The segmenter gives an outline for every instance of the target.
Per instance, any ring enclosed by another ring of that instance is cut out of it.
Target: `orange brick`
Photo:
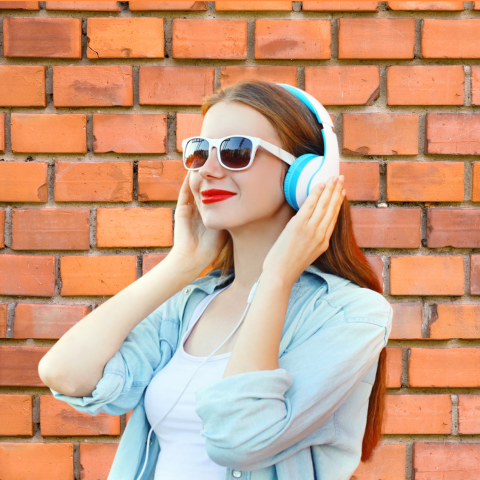
[[[472,65],[471,68],[471,105],[480,105],[480,65]]]
[[[78,59],[82,58],[81,31],[81,19],[65,18],[16,17],[5,16],[3,20],[4,38],[4,57],[38,57],[61,58],[73,58]]]
[[[167,257],[167,254],[145,254],[143,256],[142,271],[142,275],[145,275],[147,273],[154,267]]]
[[[133,163],[129,161],[121,162],[78,162],[56,161],[55,166],[55,201],[66,202],[80,201],[103,202],[128,202],[133,200]]]
[[[422,339],[422,303],[391,303],[393,310],[393,324],[389,339]]]
[[[184,166],[183,161],[177,160],[173,160],[159,161],[140,161],[138,165],[138,201],[177,201],[181,186],[185,178],[187,171]]]
[[[172,38],[173,58],[193,58],[216,59],[245,60],[247,57],[247,20],[207,19],[185,19],[175,18],[173,21],[173,34]],[[205,36],[205,32],[208,32],[208,36]]]
[[[386,384],[387,388],[401,388],[402,366],[402,354],[403,350],[402,347],[387,347],[387,369]]]
[[[385,443],[381,442],[375,449],[370,459],[365,462],[361,462],[351,477],[352,480],[377,480],[381,479],[396,480],[404,480],[406,475],[406,445],[402,443]]]
[[[438,19],[424,18],[421,34],[421,52],[422,58],[480,58],[480,37],[478,34],[480,27],[480,19]]]
[[[107,478],[113,462],[118,447],[118,443],[98,443],[80,443],[80,468],[83,480],[92,479],[105,479]]]
[[[6,338],[7,324],[7,305],[1,305],[0,303],[0,338]]]
[[[12,250],[90,250],[90,210],[86,208],[82,209],[78,208],[72,209],[60,208],[32,209],[12,209]]]
[[[451,412],[452,408],[450,395],[431,395],[387,395],[383,429],[383,433],[388,434],[451,434]]]
[[[94,17],[88,19],[87,26],[88,45],[87,50],[87,58],[164,58],[164,18],[148,17],[124,18],[108,18]]]
[[[102,0],[98,1],[70,1],[63,0],[59,1],[46,1],[46,10],[55,10],[78,11],[121,11],[121,7],[119,5],[117,1]]]
[[[5,246],[4,240],[5,232],[5,209],[0,209],[0,248],[4,248]]]
[[[464,295],[464,259],[460,256],[414,256],[408,257],[398,256],[391,257],[390,262],[390,294],[395,295]]]
[[[62,401],[54,398],[52,395],[40,395],[40,423],[42,436],[87,436],[110,435],[120,435],[120,417],[106,414],[102,412],[95,416],[85,413],[79,411]]]
[[[0,256],[0,295],[48,296],[54,295],[55,281],[55,264],[56,260],[54,256],[41,256],[4,254]]]
[[[217,0],[215,3],[215,10],[218,11],[292,11],[292,1],[287,1],[283,0],[279,1],[274,1],[270,0],[264,1],[249,0],[245,1],[233,0]]]
[[[449,1],[442,0],[438,1],[387,1],[387,7],[392,10],[403,10],[436,11],[456,11],[464,9],[464,1]]]
[[[176,122],[176,135],[177,143],[176,148],[178,152],[182,152],[182,140],[196,135],[200,135],[203,121],[203,115],[201,114],[177,113]]]
[[[480,433],[480,395],[458,395],[459,432],[461,434],[476,434]]]
[[[472,201],[476,202],[480,202],[480,163],[477,162],[472,164],[473,168],[472,189]]]
[[[74,447],[73,443],[39,443],[2,442],[0,445],[0,478],[7,480],[12,479],[21,480],[29,478],[35,478],[35,480],[46,480],[59,479],[72,480],[74,477]]]
[[[132,283],[136,280],[136,257],[132,255],[93,255],[89,256],[64,256],[60,257],[60,272],[62,280],[61,296],[102,295],[107,296],[114,295]]]
[[[340,162],[340,174],[345,175],[345,181],[344,185],[346,190],[346,195],[349,200],[364,201],[376,201],[379,197],[379,162]]]
[[[118,106],[133,106],[133,75],[131,66],[114,65],[90,66],[53,66],[53,90],[54,106],[59,107]]]
[[[379,97],[380,91],[380,72],[378,66],[326,66],[324,67],[305,67],[305,91],[317,98],[324,105],[372,105],[374,101]]]
[[[87,153],[86,134],[86,114],[34,114],[12,113],[11,120],[12,152],[17,153]]]
[[[382,287],[383,288],[384,283],[383,272],[383,268],[384,264],[382,258],[378,256],[367,256],[367,259],[370,264]]]
[[[169,208],[97,208],[97,246],[101,248],[106,247],[140,247],[149,246],[164,247],[173,245],[173,211]]]
[[[340,0],[334,1],[322,0],[318,1],[312,0],[307,0],[302,2],[302,10],[305,11],[379,11],[379,1],[357,0]]]
[[[148,0],[129,0],[129,7],[130,11],[134,11],[171,10],[190,10],[194,11],[201,10],[207,10],[207,1],[190,1],[174,0],[170,1]]]
[[[7,107],[15,106],[16,107],[46,107],[45,82],[45,78],[46,66],[5,65],[0,65],[0,106]]]
[[[220,72],[221,89],[236,83],[242,80],[256,79],[271,82],[288,84],[293,86],[297,86],[297,67],[293,66],[232,66],[222,66]]]
[[[465,75],[463,65],[453,66],[429,65],[431,66],[391,66],[387,68],[387,103],[390,105],[463,105],[464,101],[464,89]]]
[[[24,202],[45,203],[48,199],[48,164],[44,162],[0,162],[0,201],[5,202]]]
[[[474,295],[480,295],[480,255],[471,255],[470,283],[470,293]]]
[[[372,208],[358,207],[351,209],[355,236],[359,246],[363,248],[419,248],[421,245],[421,208]]]
[[[140,66],[139,85],[139,105],[201,105],[206,97],[214,93],[214,78],[215,74],[214,67],[170,67]]]
[[[473,4],[473,10],[480,10],[480,2],[476,1],[474,1]]]
[[[139,154],[154,153],[165,153],[167,150],[167,114],[93,114],[93,135],[94,141],[93,146],[94,152],[139,153]]]
[[[413,445],[413,468],[415,472],[415,480],[435,480],[439,479],[466,480],[473,480],[477,478],[480,467],[480,444],[476,443],[459,443],[443,442],[425,443],[415,442]]]
[[[415,114],[364,113],[343,113],[342,132],[342,154],[351,155],[418,155],[418,139],[419,117]]]
[[[435,339],[445,339],[458,338],[473,339],[480,338],[480,305],[472,304],[468,305],[462,304],[437,304],[431,315],[429,320],[430,332],[430,338]]]
[[[3,9],[8,9],[29,10],[39,10],[39,2],[37,1],[2,1],[0,4],[0,8]]]
[[[465,348],[411,348],[409,360],[409,387],[456,387],[460,388],[480,386],[480,348]]]
[[[387,166],[387,200],[406,202],[410,201],[419,202],[460,202],[464,200],[464,164],[452,162],[389,162]]]
[[[415,42],[415,18],[339,18],[338,45],[338,59],[413,59]]]
[[[38,374],[38,364],[43,356],[47,353],[50,347],[9,346],[0,346],[0,386],[16,386],[45,387]],[[2,460],[0,461],[0,473],[1,469]]]
[[[255,24],[255,58],[262,59],[331,59],[331,21],[328,19],[296,19],[288,20],[256,19]]]
[[[15,317],[13,334],[13,338],[23,339],[27,338],[46,339],[58,339],[75,324],[92,311],[92,307],[85,305],[48,305],[38,304],[18,303],[15,308]]]
[[[33,395],[19,395],[10,394],[6,395],[0,395],[0,435],[5,436],[24,435],[33,436]]]
[[[4,153],[5,151],[5,115],[4,113],[0,113],[0,153]]]
[[[437,248],[451,246],[458,248],[480,248],[480,208],[427,208],[427,244],[429,248]]]

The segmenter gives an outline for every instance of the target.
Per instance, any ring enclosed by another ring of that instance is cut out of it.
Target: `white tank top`
[[[212,356],[199,369],[176,404],[167,416],[154,426],[154,431],[158,438],[160,446],[160,452],[156,467],[154,480],[224,480],[227,468],[214,463],[207,455],[205,444],[205,437],[201,436],[202,421],[195,411],[195,393],[197,389],[222,379],[231,352]],[[198,305],[191,316],[188,328],[183,337],[178,348],[168,363],[153,377],[146,390],[145,397],[145,411],[150,425],[154,425],[157,419],[161,418],[174,402],[184,387],[193,372],[206,357],[190,356],[184,349],[184,344],[194,326],[212,299],[229,285],[205,297]]]

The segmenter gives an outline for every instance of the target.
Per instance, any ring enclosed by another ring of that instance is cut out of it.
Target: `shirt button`
[[[188,295],[190,292],[190,288],[186,288],[184,292],[185,295]]]
[[[233,470],[232,475],[236,478],[240,478],[242,476],[242,472],[237,470]]]

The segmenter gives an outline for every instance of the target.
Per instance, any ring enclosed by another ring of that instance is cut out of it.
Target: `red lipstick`
[[[203,196],[202,203],[206,204],[211,203],[222,201],[232,197],[237,194],[236,193],[224,190],[214,189],[208,189],[210,190],[205,190],[201,192],[202,196]]]

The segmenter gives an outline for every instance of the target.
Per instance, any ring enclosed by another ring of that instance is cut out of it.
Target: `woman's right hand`
[[[180,191],[175,212],[174,239],[174,245],[169,255],[177,258],[181,261],[185,261],[189,270],[196,270],[202,272],[217,259],[221,251],[228,240],[229,236],[227,230],[215,230],[206,228],[204,224],[199,211],[195,202],[194,196],[189,185],[190,169],[185,178]]]

